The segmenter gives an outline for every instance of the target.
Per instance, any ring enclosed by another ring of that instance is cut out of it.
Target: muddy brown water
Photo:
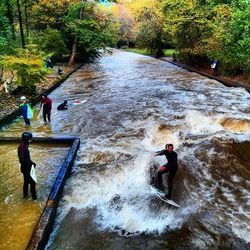
[[[17,249],[24,249],[27,245],[44,207],[51,189],[61,165],[65,157],[69,147],[65,147],[56,145],[40,144],[31,143],[30,147],[30,151],[32,159],[37,164],[36,171],[38,182],[36,187],[38,199],[35,201],[32,200],[30,192],[27,199],[23,199],[22,187],[23,185],[23,178],[20,171],[20,167],[17,156],[18,143],[9,143],[5,142],[0,144],[0,226],[0,249],[10,250]]]
[[[61,86],[49,95],[53,100],[52,123],[45,126],[42,121],[34,119],[30,129],[35,135],[46,136],[76,135],[81,138],[82,144],[74,166],[74,173],[68,181],[60,204],[56,221],[47,249],[249,249],[250,237],[250,119],[249,110],[250,96],[243,88],[228,88],[218,82],[187,71],[160,60],[127,52],[114,51],[113,55],[104,55],[98,62],[86,65],[76,72]],[[149,189],[149,166],[154,162],[161,164],[165,163],[164,157],[154,157],[154,152],[163,148],[166,143],[173,143],[179,158],[179,170],[174,182],[173,200],[181,205],[181,209],[174,209],[156,199]],[[25,128],[22,119],[18,119],[1,130],[0,136],[19,135]],[[56,105],[68,99],[69,109],[62,112],[56,111]],[[73,105],[77,101],[82,101],[81,105]]]

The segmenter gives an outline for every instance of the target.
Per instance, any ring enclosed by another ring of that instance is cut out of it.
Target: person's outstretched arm
[[[162,151],[157,151],[155,154],[155,156],[159,156],[164,155],[164,151],[166,150],[160,150]]]

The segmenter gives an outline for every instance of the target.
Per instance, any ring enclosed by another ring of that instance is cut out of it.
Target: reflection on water
[[[25,249],[38,220],[41,214],[55,178],[58,172],[60,165],[64,158],[68,149],[62,147],[43,145],[37,145],[31,144],[30,149],[32,160],[37,163],[36,171],[38,180],[37,188],[38,200],[34,202],[31,198],[29,193],[29,199],[23,199],[22,196],[23,177],[20,171],[20,166],[17,155],[17,144],[0,144],[0,226],[0,249]]]
[[[104,56],[98,63],[86,65],[75,73],[60,87],[49,96],[53,99],[52,121],[50,125],[45,125],[35,119],[30,130],[36,135],[76,135],[81,137],[82,143],[75,166],[75,172],[67,183],[62,202],[60,204],[56,225],[49,243],[48,249],[99,249],[216,249],[220,248],[245,249],[249,248],[250,222],[249,210],[250,172],[250,138],[249,93],[240,88],[228,88],[217,82],[179,68],[159,60],[135,54],[117,51],[112,55]],[[165,144],[172,142],[179,156],[179,170],[175,179],[173,199],[182,206],[181,209],[172,209],[156,200],[149,189],[149,167],[152,162],[165,163],[164,157],[154,157],[154,152],[163,148]],[[0,135],[19,134],[24,128],[23,123],[18,121],[5,127]],[[64,100],[69,101],[69,110],[60,112],[55,107]],[[74,101],[87,101],[75,106]]]

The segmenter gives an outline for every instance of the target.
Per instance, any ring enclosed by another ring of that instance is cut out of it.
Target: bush
[[[35,50],[25,49],[16,49],[16,54],[12,56],[13,55],[5,55],[0,57],[0,63],[5,71],[11,71],[15,76],[15,81],[17,85],[21,86],[25,94],[31,94],[31,95],[36,93],[36,84],[40,82],[44,77],[46,73],[44,66],[43,55]]]

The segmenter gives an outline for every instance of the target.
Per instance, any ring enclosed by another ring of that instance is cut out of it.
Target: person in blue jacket
[[[31,109],[31,107],[29,103],[27,101],[25,96],[23,96],[20,98],[21,102],[19,104],[19,108],[21,111],[21,113],[25,122],[26,125],[30,125],[30,121],[28,117],[28,109]]]

